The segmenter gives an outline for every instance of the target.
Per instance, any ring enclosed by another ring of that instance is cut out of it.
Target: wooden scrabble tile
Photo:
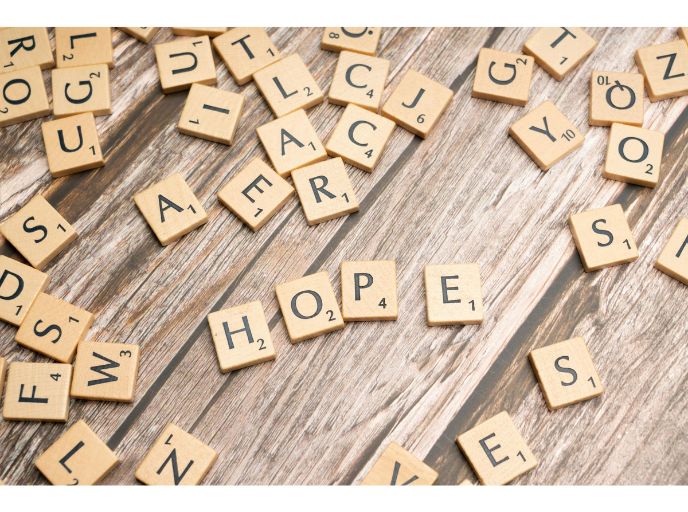
[[[73,425],[53,444],[35,460],[36,468],[54,485],[95,485],[115,467],[119,461],[116,455],[108,447],[88,426],[84,421],[80,420]]]
[[[545,27],[537,30],[526,42],[523,47],[524,53],[533,56],[538,64],[559,82],[586,58],[596,48],[597,42],[581,28],[551,27]]]
[[[426,293],[426,302],[427,324],[431,326],[439,326],[463,324],[480,324],[483,320],[483,304],[479,264],[446,264],[444,265],[426,265],[424,273],[424,277]]]
[[[327,272],[319,272],[285,283],[276,286],[276,293],[279,305],[292,343],[303,341],[335,330],[342,329],[345,325]]]
[[[605,163],[602,174],[606,178],[650,187],[654,187],[658,182],[660,174],[664,140],[664,134],[658,131],[614,123],[611,127]]]
[[[220,369],[224,373],[275,359],[276,353],[273,345],[269,327],[266,321],[262,304],[258,300],[245,304],[208,314],[208,322],[218,358]]]
[[[3,411],[4,420],[67,422],[69,409],[69,388],[72,372],[72,366],[68,364],[14,362],[9,365]]]
[[[173,41],[154,45],[156,60],[162,91],[166,94],[189,89],[193,83],[199,83],[207,85],[214,85],[217,81],[215,65],[208,35],[194,38],[177,39]]]
[[[376,53],[381,34],[381,27],[328,27],[324,29],[320,47],[324,50],[335,51],[347,50],[368,55],[375,55]]]
[[[341,268],[342,312],[345,321],[381,320],[396,320],[398,315],[396,264],[394,260],[381,260],[377,261],[342,261]]]
[[[472,97],[501,102],[524,107],[528,101],[534,63],[534,58],[520,54],[501,51],[488,48],[482,48],[479,53],[472,92]]]
[[[676,40],[670,42],[639,49],[635,52],[635,60],[638,67],[644,75],[649,98],[652,102],[688,94],[688,42],[684,40]]]
[[[507,412],[502,412],[457,437],[456,442],[468,460],[483,485],[505,485],[517,477],[537,467],[538,461],[516,428],[512,420]]]
[[[74,375],[71,387],[71,396],[79,399],[124,402],[133,402],[139,365],[139,346],[130,344],[82,342],[78,346],[74,369]]]
[[[7,366],[5,358],[1,357],[0,358],[0,396],[2,396],[4,388],[4,384],[6,367]]]
[[[628,225],[621,205],[615,204],[606,207],[573,214],[569,218],[569,225],[584,268],[587,272],[634,261],[638,256],[638,251],[634,241],[633,235]]]
[[[397,444],[393,442],[387,446],[368,473],[361,482],[361,485],[432,485],[438,477],[438,473],[423,462]]]
[[[281,117],[300,109],[307,109],[324,101],[324,94],[299,55],[292,54],[254,73],[253,77],[258,88],[276,117]]]
[[[66,68],[57,68],[52,71],[53,114],[56,118],[86,112],[91,112],[96,116],[107,115],[111,113],[111,101],[109,68],[105,63],[85,66]]]
[[[327,154],[305,111],[299,110],[288,115],[267,123],[257,128],[256,132],[268,155],[273,166],[280,176],[285,177],[289,175],[291,171],[300,167],[327,159]]]
[[[213,45],[238,85],[242,85],[252,80],[253,74],[280,59],[281,55],[264,28],[235,28],[213,39]]]
[[[134,201],[160,242],[164,246],[173,242],[207,222],[208,218],[203,207],[180,174],[173,174],[134,196]]]
[[[231,145],[238,125],[244,100],[243,95],[196,83],[191,86],[177,127],[181,133],[224,144]]]
[[[93,113],[87,112],[49,121],[42,124],[42,131],[50,173],[54,177],[60,177],[91,169],[102,167],[105,163],[102,153]]]
[[[17,71],[0,74],[0,112],[0,128],[6,126],[49,115],[51,111],[40,67],[36,66]]]
[[[656,268],[685,284],[688,285],[688,218],[683,218],[677,224],[669,240],[662,251],[655,264]]]
[[[390,96],[382,108],[383,115],[395,121],[398,125],[423,138],[427,136],[449,104],[453,96],[452,90],[410,69],[402,79]]]
[[[179,36],[193,36],[191,37],[206,35],[212,37],[218,36],[222,34],[227,31],[228,27],[172,27],[172,34]]]
[[[614,123],[622,123],[637,126],[642,126],[644,117],[644,95],[643,76],[637,73],[607,72],[593,71],[591,75],[589,111],[589,125],[594,126],[608,126]]]
[[[24,206],[0,224],[0,232],[36,269],[41,269],[77,237],[77,232],[48,202],[41,194],[37,194]]]
[[[578,130],[556,107],[552,102],[546,101],[540,105],[510,126],[509,134],[536,163],[544,172],[568,154],[582,145],[585,137]]]
[[[120,30],[144,43],[148,43],[155,35],[159,31],[159,27],[118,27]]]
[[[190,434],[170,423],[155,442],[140,464],[135,473],[135,477],[141,482],[147,485],[199,485],[217,459],[217,453],[211,448]]]
[[[379,110],[390,66],[390,60],[360,54],[348,51],[342,51],[339,56],[328,95],[328,102],[334,104],[345,106],[352,103],[375,112]]]
[[[679,36],[688,42],[688,27],[680,27],[679,26],[678,31]]]
[[[0,319],[18,327],[23,322],[31,306],[37,297],[46,287],[49,279],[48,275],[31,267],[6,256],[0,254]]]
[[[343,162],[341,158],[333,158],[298,169],[292,172],[292,179],[298,195],[306,218],[309,225],[313,225],[340,217],[358,211],[359,204]]]
[[[218,197],[221,203],[231,211],[254,231],[260,229],[289,199],[294,193],[294,189],[288,181],[283,178],[258,157],[252,161],[234,177],[218,192]]]
[[[76,27],[72,28],[62,27],[55,27],[56,67],[72,67],[96,64],[107,64],[110,68],[114,68],[111,28],[107,27]]]
[[[0,30],[0,73],[9,72],[36,66],[42,69],[54,68],[55,62],[50,44],[47,28],[29,27],[14,27]]]
[[[353,104],[348,104],[325,146],[327,153],[331,156],[340,157],[346,162],[360,169],[370,172],[375,168],[394,129],[395,125],[393,121]]]

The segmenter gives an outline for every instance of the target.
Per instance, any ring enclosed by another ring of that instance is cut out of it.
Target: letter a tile
[[[397,288],[396,265],[395,261],[383,260],[376,261],[342,261],[341,266],[342,312],[345,321],[386,320],[396,320],[398,308],[397,303]]]
[[[166,94],[189,89],[193,83],[199,83],[207,85],[214,85],[217,81],[216,70],[208,35],[195,38],[187,38],[177,39],[173,41],[154,45],[156,60],[162,91]]]
[[[525,106],[528,100],[534,63],[534,59],[528,56],[496,50],[489,48],[482,48],[479,53],[472,92],[472,96],[477,98],[507,103],[519,106]]]
[[[605,163],[602,174],[606,178],[654,188],[659,181],[664,141],[664,134],[658,131],[622,124],[614,123],[611,127]]]
[[[263,28],[244,28],[240,27],[231,30],[213,39],[213,45],[238,85],[242,85],[252,80],[253,74],[280,59],[281,55],[268,34]]]
[[[0,254],[0,319],[16,326],[21,325],[38,295],[46,288],[49,279],[48,275],[31,267],[6,256]]]
[[[3,416],[5,420],[59,422],[67,422],[69,409],[69,388],[72,372],[72,366],[68,364],[15,362],[10,364],[7,379]]]
[[[4,73],[37,66],[44,70],[54,67],[55,63],[47,29],[34,27],[13,27],[0,30],[0,73]]]
[[[635,60],[638,67],[644,75],[649,98],[653,102],[670,98],[688,95],[688,43],[684,40],[676,40],[667,43],[638,49],[635,55]]]
[[[670,238],[656,262],[655,267],[670,276],[687,285],[688,285],[688,219],[684,218],[679,221]]]
[[[597,42],[583,30],[579,28],[553,27],[546,27],[538,30],[525,42],[523,49],[524,53],[534,56],[537,63],[559,82],[585,59],[596,48]]]
[[[53,177],[60,177],[91,169],[102,167],[105,163],[101,150],[93,114],[89,112],[66,117],[43,123],[42,128],[42,133],[50,172]]]
[[[71,387],[71,396],[79,399],[124,402],[133,402],[134,398],[139,362],[139,346],[131,344],[82,342],[78,346],[74,369],[74,376]]]
[[[0,121],[0,128],[6,126],[50,115],[51,110],[40,67],[36,66],[17,71],[6,73],[0,73]]]
[[[446,265],[426,265],[424,274],[426,293],[426,302],[427,322],[429,326],[441,326],[463,324],[477,324],[483,322],[483,306],[479,266],[475,264],[450,264]]]
[[[410,485],[432,485],[438,477],[438,473],[396,443],[392,442],[386,448],[361,482],[361,485],[397,485],[401,486]]]

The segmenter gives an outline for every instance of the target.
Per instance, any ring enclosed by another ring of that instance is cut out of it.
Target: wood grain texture
[[[470,98],[475,60],[482,46],[517,52],[532,29],[404,29],[383,29],[378,55],[391,60],[387,96],[408,69],[416,69],[452,89],[456,95],[435,130],[424,141],[397,127],[377,168],[370,174],[348,167],[361,208],[358,213],[309,228],[295,197],[256,234],[218,203],[215,193],[253,157],[266,157],[254,129],[273,118],[253,83],[237,87],[216,55],[219,87],[247,95],[233,147],[181,135],[175,128],[187,93],[161,94],[152,48],[114,29],[113,114],[96,120],[107,164],[101,169],[57,179],[49,177],[38,120],[0,130],[0,219],[17,210],[40,191],[79,232],[79,238],[45,268],[52,277],[48,292],[96,314],[88,340],[140,344],[141,367],[135,404],[72,401],[69,424],[83,418],[123,461],[103,482],[133,484],[135,468],[168,422],[173,422],[216,450],[220,456],[204,482],[214,484],[343,484],[359,482],[388,443],[394,440],[438,471],[440,484],[458,484],[471,473],[453,438],[501,410],[507,410],[541,463],[515,484],[688,484],[685,458],[688,453],[688,347],[685,343],[688,289],[651,266],[679,218],[688,216],[688,96],[646,105],[645,126],[667,133],[660,183],[652,190],[601,178],[609,129],[587,127],[589,74],[594,70],[634,71],[633,53],[638,48],[675,39],[675,29],[590,29],[600,46],[561,83],[536,66],[529,105],[522,108]],[[290,344],[275,298],[273,286],[320,270],[328,271],[339,296],[339,264],[344,260],[393,259],[397,261],[399,318],[396,322],[350,322],[343,330],[296,345]],[[530,349],[583,335],[607,390],[600,398],[549,413],[526,357]],[[206,319],[207,313],[254,300],[263,302],[277,352],[277,360],[227,374],[220,373]],[[481,326],[426,327],[422,270],[427,263],[479,262],[485,299],[485,321]],[[617,202],[624,206],[641,255],[630,265],[584,274],[566,221],[568,214]],[[132,202],[132,195],[175,171],[182,174],[208,212],[209,222],[168,247],[161,247]],[[544,174],[506,133],[511,123],[548,98],[587,135],[583,146]],[[67,428],[63,425],[0,422],[0,478],[11,484],[47,483],[32,463]],[[338,55],[319,49],[321,29],[269,29],[272,38],[284,54],[299,53],[326,93]],[[45,361],[14,343],[15,327],[0,324],[0,353],[11,361]],[[326,103],[309,110],[309,118],[324,141],[344,109]],[[170,30],[160,30],[151,43],[172,40]],[[21,258],[3,239],[0,254]]]

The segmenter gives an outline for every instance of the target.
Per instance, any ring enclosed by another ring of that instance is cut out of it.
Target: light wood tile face
[[[305,111],[299,110],[288,115],[270,122],[257,128],[256,132],[268,155],[273,166],[280,176],[285,177],[289,175],[292,170],[326,159],[327,154],[315,130],[311,124]]]
[[[49,115],[51,111],[40,67],[38,66],[0,74],[0,114],[0,127],[6,126]]]
[[[342,313],[345,321],[383,320],[396,320],[398,313],[396,265],[395,261],[385,260],[377,261],[342,261],[341,267]]]
[[[534,63],[534,59],[529,56],[486,48],[482,48],[479,53],[472,92],[472,96],[477,98],[501,102],[524,107],[528,101]]]
[[[386,448],[362,481],[360,485],[433,485],[439,474],[423,462],[397,444],[392,442]]]
[[[507,412],[502,412],[457,437],[457,443],[468,460],[482,484],[487,485],[504,485],[536,467],[538,462],[519,432]]]
[[[655,264],[657,269],[687,285],[688,285],[688,219],[683,218],[677,224],[669,240],[665,246]]]
[[[292,178],[308,224],[313,225],[340,217],[358,211],[359,204],[344,164],[341,158],[333,158],[298,169],[292,172]]]
[[[687,43],[688,41],[688,27],[679,27],[678,29],[678,33],[681,38],[683,38]]]
[[[102,167],[105,163],[102,153],[93,114],[89,112],[42,123],[42,133],[50,172],[53,177],[60,177],[91,169]]]
[[[29,27],[13,27],[0,30],[0,74],[36,66],[42,69],[48,69],[54,67],[55,63],[49,39],[47,28]]]
[[[592,271],[607,267],[634,261],[638,256],[638,251],[631,231],[620,204],[573,214],[569,218],[569,225],[582,262],[586,271]]]
[[[148,43],[155,35],[159,31],[159,27],[118,27],[120,30],[144,43]]]
[[[119,461],[117,457],[108,447],[88,426],[84,421],[80,420],[73,425],[53,444],[35,460],[35,464],[38,470],[54,485],[95,485],[115,467]]]
[[[111,69],[114,65],[111,29],[107,27],[77,27],[73,28],[57,27],[55,31],[56,63],[58,67],[73,67],[97,64],[107,64]]]
[[[602,173],[605,178],[651,187],[655,187],[659,181],[664,141],[664,134],[657,131],[615,123],[611,126],[605,164]]]
[[[426,304],[427,322],[429,326],[438,326],[464,324],[477,324],[483,322],[483,303],[479,265],[475,264],[448,264],[446,265],[426,265],[424,273],[424,277],[426,293]]]
[[[382,108],[383,115],[395,121],[398,125],[425,139],[453,98],[452,90],[426,77],[415,71],[409,70],[394,90]]]
[[[133,402],[138,372],[140,351],[138,345],[128,344],[83,342],[78,345],[77,355],[74,366],[74,376],[71,387],[71,396],[78,399],[126,402]]]
[[[192,85],[177,126],[181,133],[224,144],[231,145],[238,125],[244,100],[243,95],[196,83]]]
[[[23,322],[31,306],[37,297],[46,287],[49,279],[48,275],[31,267],[6,256],[0,254],[0,319],[18,327]]]
[[[252,80],[253,74],[280,59],[281,55],[264,28],[235,28],[213,39],[213,45],[238,85],[242,85]]]
[[[217,459],[217,453],[211,448],[193,436],[173,424],[169,424],[155,442],[135,472],[136,479],[147,485],[199,485]]]
[[[596,47],[597,42],[580,28],[562,27],[545,27],[537,30],[525,43],[523,49],[524,53],[533,56],[538,64],[556,79],[560,81],[586,58]]]
[[[648,95],[652,102],[688,94],[688,43],[684,40],[676,40],[670,42],[639,49],[636,51],[635,58],[636,64],[645,77]]]
[[[164,246],[173,242],[207,222],[208,218],[204,209],[181,175],[175,173],[134,196],[134,201],[160,242]]]
[[[37,363],[15,362],[9,365],[3,411],[4,420],[65,422],[68,418],[69,408],[69,388],[72,372],[72,366],[67,364]]]
[[[56,118],[86,112],[92,112],[96,116],[107,115],[111,113],[111,98],[109,69],[106,64],[93,65],[69,68],[57,68],[52,71],[53,112]]]
[[[642,75],[635,73],[607,72],[594,71],[591,75],[589,113],[589,124],[593,126],[608,126],[614,123],[622,123],[637,126],[642,126],[644,117],[644,88]]]
[[[219,201],[254,231],[259,229],[280,210],[294,193],[294,189],[288,181],[281,177],[276,172],[260,159],[254,159],[222,188],[218,193]]]
[[[36,299],[30,309],[24,321],[19,328],[15,338],[18,343],[23,346],[63,363],[71,363],[78,344],[82,341],[94,320],[93,314],[81,308],[45,293],[40,293]]]
[[[368,56],[348,51],[342,51],[339,56],[328,95],[328,103],[346,106],[351,103],[375,112],[379,110],[390,66],[390,60]]]
[[[556,107],[552,102],[546,101],[517,121],[510,127],[509,134],[536,163],[543,171],[547,171],[550,167],[583,144],[584,136]]]
[[[285,323],[292,343],[303,341],[344,327],[344,322],[327,272],[319,272],[285,283],[276,286],[276,294]]]
[[[156,44],[154,48],[162,92],[166,94],[191,88],[192,83],[199,83],[207,85],[214,85],[217,81],[215,64],[213,58],[208,36],[178,39],[167,43]]]
[[[206,35],[212,37],[218,36],[222,34],[227,31],[227,27],[172,27],[172,34],[179,36],[199,36]]]
[[[374,55],[376,54],[381,34],[381,27],[328,27],[324,29],[320,47],[324,50],[335,51],[347,50],[368,55]]]

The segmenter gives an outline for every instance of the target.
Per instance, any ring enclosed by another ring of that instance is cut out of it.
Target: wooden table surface
[[[473,475],[454,441],[456,435],[506,409],[541,463],[516,484],[688,484],[688,343],[688,288],[652,267],[678,218],[688,216],[688,97],[646,104],[645,126],[666,132],[662,177],[655,190],[603,179],[601,173],[609,129],[588,127],[588,82],[592,70],[634,71],[634,50],[676,38],[676,29],[589,29],[599,44],[592,56],[560,83],[536,66],[529,104],[525,109],[470,97],[477,52],[484,46],[518,52],[532,29],[433,29],[384,29],[378,55],[391,60],[388,94],[408,69],[417,70],[452,88],[456,96],[438,125],[425,141],[397,127],[379,164],[372,174],[348,168],[362,208],[355,214],[309,228],[295,197],[258,233],[253,233],[217,201],[216,192],[253,157],[266,157],[254,129],[274,118],[253,83],[238,88],[216,57],[220,87],[245,94],[246,101],[235,144],[231,148],[177,133],[176,126],[187,93],[161,94],[152,45],[173,38],[169,30],[161,30],[148,46],[113,29],[116,65],[112,72],[113,115],[96,119],[107,164],[102,169],[53,180],[48,173],[38,119],[0,130],[0,220],[41,192],[78,231],[80,237],[46,268],[52,279],[47,291],[96,314],[88,340],[140,344],[143,357],[134,405],[72,400],[69,424],[83,418],[123,461],[103,482],[133,484],[135,467],[168,421],[178,424],[220,452],[205,484],[346,484],[358,482],[387,443],[394,440],[438,470],[440,484],[455,484]],[[396,322],[349,323],[343,330],[296,345],[290,344],[273,291],[276,284],[318,271],[328,271],[339,296],[339,264],[346,259],[396,259],[398,272],[399,318]],[[548,411],[526,356],[531,349],[575,336],[584,336],[607,391],[600,398],[553,412]],[[206,319],[209,312],[253,300],[263,302],[278,352],[277,360],[223,375],[219,370]],[[485,298],[485,322],[479,326],[427,328],[422,273],[426,263],[479,262]],[[631,264],[585,274],[566,223],[569,213],[621,202],[639,247],[640,257]],[[132,195],[173,172],[182,173],[209,213],[209,222],[168,247],[161,247],[131,200]],[[586,134],[584,145],[544,174],[507,134],[508,125],[548,98]],[[0,422],[0,478],[11,484],[47,483],[32,463],[67,427],[63,424]],[[286,53],[299,52],[324,90],[329,86],[338,54],[319,50],[320,29],[269,29],[274,42]],[[11,361],[46,361],[15,343],[15,327],[1,324],[0,353]],[[307,113],[325,141],[343,108],[323,103]],[[22,259],[3,239],[0,253]]]

